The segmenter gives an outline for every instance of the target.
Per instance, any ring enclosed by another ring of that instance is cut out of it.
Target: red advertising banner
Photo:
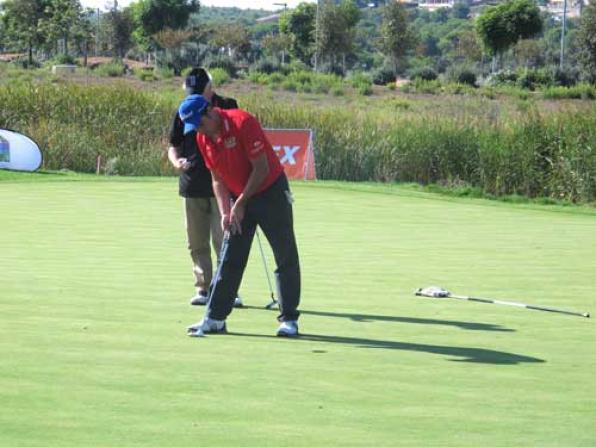
[[[313,134],[311,130],[305,129],[264,129],[266,135],[273,148],[279,157],[289,179],[310,180],[316,180],[313,140]]]

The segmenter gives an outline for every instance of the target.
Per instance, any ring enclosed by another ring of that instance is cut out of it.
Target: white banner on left
[[[21,171],[35,171],[40,168],[43,159],[41,151],[38,145],[28,137],[14,131],[0,129],[0,169],[5,169]]]

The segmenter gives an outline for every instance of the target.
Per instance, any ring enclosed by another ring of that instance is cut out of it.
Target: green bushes
[[[237,68],[235,63],[233,59],[227,56],[217,56],[208,58],[203,61],[203,65],[211,71],[216,68],[222,69],[226,71],[231,78],[235,77],[237,73]]]
[[[138,69],[133,71],[136,77],[140,80],[144,82],[151,82],[159,80],[154,71],[155,70]]]
[[[113,62],[102,64],[98,66],[98,67],[94,69],[94,73],[100,76],[107,77],[119,77],[124,75],[126,71],[125,65],[121,62],[117,61],[113,61]]]
[[[596,86],[588,84],[580,84],[570,87],[550,87],[544,90],[543,96],[548,99],[588,99],[592,100],[596,99]]]
[[[293,71],[285,75],[281,73],[277,72],[270,74],[255,72],[250,73],[248,77],[250,81],[263,85],[269,85],[273,90],[281,88],[290,92],[311,93],[327,94],[333,89],[337,92],[343,89],[343,83],[341,78],[337,76],[306,71]]]
[[[44,169],[69,169],[82,172],[94,172],[98,155],[105,163],[110,159],[111,172],[128,175],[158,175],[167,171],[167,166],[162,160],[163,141],[175,106],[150,94],[120,85],[116,87],[86,86],[71,84],[45,84],[22,83],[0,87],[0,127],[10,127],[28,134],[37,141],[44,152]]]
[[[231,81],[231,77],[227,71],[221,68],[215,68],[212,69],[208,72],[211,74],[213,81],[214,86],[219,87]]]
[[[485,116],[470,117],[458,108],[451,113],[408,113],[409,103],[397,104],[393,114],[386,110],[327,108],[322,109],[294,108],[263,100],[244,98],[243,103],[269,127],[309,127],[316,131],[317,171],[320,178],[362,181],[393,181],[465,186],[482,190],[486,194],[500,196],[513,194],[588,202],[596,201],[596,154],[593,149],[593,143],[596,139],[596,108],[589,113],[574,111],[557,114],[541,114],[532,106],[522,114],[498,120],[488,110]]]
[[[434,69],[429,67],[423,67],[425,68],[418,69],[413,72],[410,77],[411,80],[415,80],[419,79],[425,81],[433,81],[437,79],[438,75]]]
[[[258,116],[265,127],[312,128],[315,132],[318,177],[324,179],[415,182],[425,184],[452,185],[497,196],[513,194],[585,202],[596,201],[596,153],[593,148],[596,137],[596,107],[570,108],[555,112],[535,106],[532,101],[524,103],[524,111],[495,114],[485,99],[472,97],[440,108],[418,109],[413,102],[395,98],[371,107],[299,107],[279,102],[260,91],[259,95],[238,98],[245,108]],[[44,168],[94,172],[98,154],[104,160],[103,172],[131,175],[155,175],[172,173],[165,158],[167,128],[177,101],[122,86],[97,86],[85,87],[71,84],[19,83],[0,87],[0,127],[14,128],[30,135],[39,142],[44,152]],[[297,86],[306,79],[305,75],[291,79]]]
[[[77,65],[77,60],[72,56],[71,55],[59,54],[52,59],[48,60],[44,65],[48,66],[57,65]]]

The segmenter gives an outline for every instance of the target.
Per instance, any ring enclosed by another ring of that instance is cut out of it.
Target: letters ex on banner
[[[313,132],[308,129],[264,129],[266,135],[273,148],[279,157],[288,178],[298,180],[316,180],[315,159],[313,140]]]

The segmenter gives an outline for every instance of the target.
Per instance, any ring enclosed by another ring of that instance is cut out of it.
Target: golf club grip
[[[590,313],[584,313],[564,310],[538,306],[528,305],[526,305],[526,308],[534,310],[557,313],[565,314],[569,315],[580,316],[588,318],[590,317]]]
[[[548,312],[564,314],[584,317],[589,318],[591,314],[587,313],[584,313],[546,307],[515,302],[510,301],[492,300],[473,297],[461,297],[461,299],[466,299],[470,301],[474,301],[479,302],[493,304],[498,304],[511,306],[525,308],[530,310],[534,310]]]

